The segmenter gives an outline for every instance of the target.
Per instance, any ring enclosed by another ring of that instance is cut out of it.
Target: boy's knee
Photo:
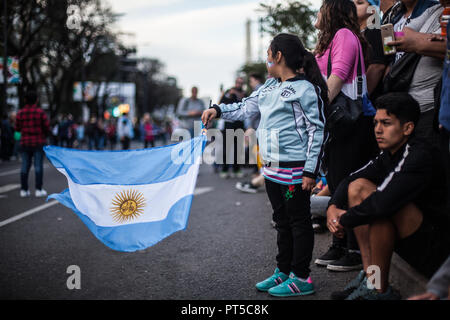
[[[348,191],[348,199],[351,200],[363,200],[369,196],[370,194],[376,190],[376,187],[372,182],[368,180],[363,178],[360,178],[353,181],[349,184]]]

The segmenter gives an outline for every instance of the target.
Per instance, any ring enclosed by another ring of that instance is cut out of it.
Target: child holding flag
[[[260,150],[264,165],[263,171],[267,193],[273,209],[273,219],[276,223],[278,252],[276,257],[277,265],[274,274],[263,281],[256,284],[257,289],[279,297],[306,295],[314,293],[314,288],[310,276],[310,265],[314,243],[314,235],[312,227],[310,209],[310,192],[314,186],[319,169],[323,150],[322,145],[325,140],[323,107],[327,100],[327,87],[313,55],[305,49],[301,41],[297,36],[288,34],[279,34],[272,41],[267,52],[267,69],[270,77],[263,86],[239,103],[214,105],[203,113],[202,120],[204,124],[215,118],[221,117],[227,120],[242,120],[260,114],[261,119],[257,132]]]

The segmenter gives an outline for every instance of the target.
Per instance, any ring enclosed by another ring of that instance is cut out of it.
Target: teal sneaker
[[[308,277],[307,281],[302,281],[296,277],[294,273],[291,272],[288,279],[282,283],[270,289],[268,292],[270,295],[278,297],[285,297],[298,296],[309,295],[314,293],[314,287],[312,281],[310,277]]]
[[[375,289],[369,289],[367,286],[367,277],[357,289],[352,292],[345,300],[400,300],[401,297],[390,285],[384,293],[380,293]]]
[[[343,300],[347,298],[351,293],[357,289],[366,278],[365,270],[361,270],[357,277],[348,283],[346,287],[341,291],[332,292],[331,295],[331,299],[334,300]]]
[[[282,272],[277,268],[276,268],[273,275],[266,279],[256,284],[256,286],[257,290],[265,292],[274,287],[280,284],[284,281],[289,278],[289,276]]]

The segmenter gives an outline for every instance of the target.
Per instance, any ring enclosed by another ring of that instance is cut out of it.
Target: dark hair
[[[299,70],[303,68],[306,79],[313,84],[320,88],[320,95],[324,103],[328,103],[328,90],[327,85],[321,73],[313,54],[305,49],[299,37],[291,34],[281,33],[274,37],[270,45],[273,57],[279,52],[281,52],[285,60],[286,66],[296,73],[299,73]]]
[[[409,122],[413,122],[416,127],[420,117],[420,107],[418,103],[412,96],[407,93],[403,92],[391,92],[393,93],[388,93],[377,98],[375,102],[375,106],[377,110],[381,109],[386,110],[387,115],[395,115],[399,120],[401,124]]]
[[[324,0],[320,10],[321,14],[321,30],[319,31],[317,44],[316,46],[315,53],[319,55],[323,55],[332,41],[339,29],[346,28],[353,32],[360,42],[363,51],[363,55],[366,59],[368,43],[361,33],[357,13],[356,6],[352,0]]]
[[[250,77],[255,79],[261,83],[264,83],[264,77],[261,75],[257,73],[252,73],[249,75],[249,79]]]
[[[30,105],[36,104],[37,102],[38,97],[36,92],[34,91],[29,91],[25,94],[24,99],[25,104]]]

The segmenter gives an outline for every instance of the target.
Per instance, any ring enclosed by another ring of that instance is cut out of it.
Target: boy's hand
[[[328,208],[327,213],[327,226],[331,233],[332,233],[338,237],[338,238],[342,238],[344,235],[344,230],[342,226],[340,225],[339,221],[341,216],[347,212],[338,208],[334,205],[332,205]]]
[[[207,127],[208,122],[211,120],[212,120],[217,117],[217,111],[213,108],[211,108],[204,111],[201,117],[201,119],[205,127]]]

